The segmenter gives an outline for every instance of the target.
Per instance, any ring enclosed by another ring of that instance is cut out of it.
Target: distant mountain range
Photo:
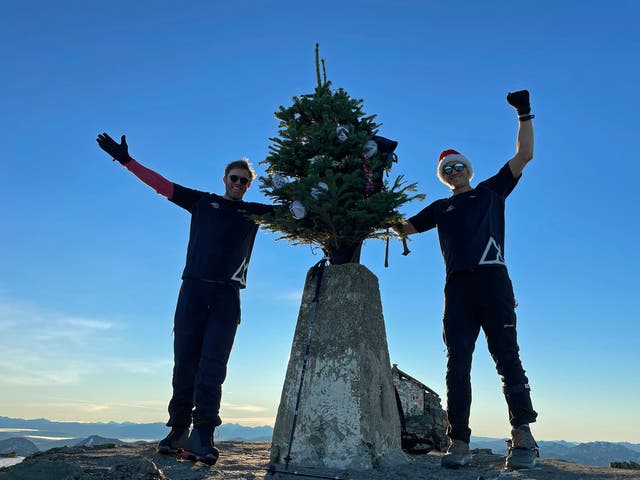
[[[63,446],[94,445],[109,443],[119,444],[136,443],[140,441],[157,441],[167,435],[168,429],[163,423],[138,424],[129,422],[123,423],[110,422],[104,423],[55,422],[46,419],[24,420],[0,416],[0,455],[13,452],[22,457],[35,452]],[[607,466],[614,461],[632,461],[640,463],[640,445],[627,442],[599,442],[575,443],[564,441],[538,441],[541,452],[541,458],[554,458],[587,465]],[[250,442],[255,441],[270,441],[273,433],[273,428],[269,426],[251,427],[230,423],[216,428],[215,436],[218,441],[233,440]],[[471,448],[489,448],[496,454],[506,454],[506,439],[499,439],[484,437],[471,437]]]
[[[8,439],[23,438],[28,440],[40,450],[45,450],[66,445],[72,446],[90,437],[95,435],[111,439],[118,439],[121,443],[141,441],[157,441],[165,437],[170,429],[163,423],[156,423],[140,424],[128,422],[122,423],[112,422],[102,423],[56,422],[41,418],[32,420],[19,419],[0,416],[0,441]],[[263,441],[271,441],[273,430],[271,426],[250,427],[229,423],[216,428],[215,435],[216,440]],[[0,454],[5,450],[0,447]]]
[[[581,464],[599,466],[608,466],[610,462],[619,461],[633,461],[640,464],[640,444],[634,444],[627,442],[599,442],[576,443],[564,441],[537,441],[540,448],[540,458],[548,458],[559,459]],[[500,439],[471,436],[471,448],[490,448],[494,453],[503,454],[507,452],[506,439]]]

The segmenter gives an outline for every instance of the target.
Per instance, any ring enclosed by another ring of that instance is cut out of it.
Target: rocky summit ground
[[[40,452],[27,458],[20,464],[0,470],[0,480],[268,480],[290,480],[316,478],[355,480],[566,480],[640,480],[640,470],[629,470],[581,465],[559,460],[542,460],[536,468],[514,472],[503,471],[504,456],[486,453],[476,453],[471,465],[455,470],[447,470],[440,467],[441,453],[430,453],[426,455],[412,455],[404,466],[366,471],[333,471],[298,467],[290,465],[287,473],[267,473],[270,443],[219,442],[221,457],[216,465],[209,466],[158,454],[153,444],[116,446],[108,445],[93,447],[67,447]]]

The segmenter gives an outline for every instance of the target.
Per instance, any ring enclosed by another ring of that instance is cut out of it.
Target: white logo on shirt
[[[232,276],[231,279],[232,280],[238,281],[242,286],[246,286],[246,279],[248,267],[248,265],[246,257],[245,257],[242,262],[240,266]]]
[[[452,205],[449,205],[447,209],[446,208],[445,212],[449,212],[455,209],[456,208]]]
[[[219,208],[219,204],[216,202],[210,202],[210,205],[214,208]]]
[[[505,265],[502,249],[491,236],[487,245],[479,262],[480,265],[488,264],[492,264]]]

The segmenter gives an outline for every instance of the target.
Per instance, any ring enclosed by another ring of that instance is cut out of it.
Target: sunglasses
[[[229,175],[229,179],[232,183],[236,183],[239,181],[242,186],[247,185],[250,181],[248,178],[240,176],[234,175]]]
[[[453,165],[448,165],[443,168],[442,169],[443,172],[448,175],[452,173],[455,169],[456,172],[460,172],[464,170],[465,166],[464,164],[460,163],[456,163]]]

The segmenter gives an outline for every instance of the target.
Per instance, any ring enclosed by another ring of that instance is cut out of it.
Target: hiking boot
[[[460,440],[453,439],[451,444],[448,449],[446,454],[441,459],[441,466],[445,468],[457,468],[469,463],[472,458],[469,448],[469,444]]]
[[[169,455],[174,455],[181,452],[189,433],[189,426],[184,427],[172,427],[168,435],[158,443],[158,453]]]
[[[519,427],[512,428],[511,433],[512,439],[507,441],[508,451],[508,455],[504,466],[508,469],[515,470],[519,469],[532,468],[536,465],[536,460],[539,456],[539,448],[532,435],[528,425],[523,425]]]
[[[212,423],[202,423],[194,426],[183,448],[182,458],[194,461],[202,462],[211,465],[215,464],[219,456],[219,452],[214,446],[214,435],[215,425]]]

